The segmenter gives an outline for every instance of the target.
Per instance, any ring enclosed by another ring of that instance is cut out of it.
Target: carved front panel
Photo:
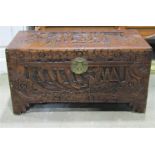
[[[12,54],[8,55],[8,59],[12,61],[9,62],[9,68],[12,88],[18,93],[32,102],[119,102],[126,102],[138,96],[143,93],[145,95],[141,98],[146,98],[147,93],[147,87],[149,74],[150,60],[150,54],[147,52],[136,52],[134,53],[130,51],[123,52],[119,51],[101,51],[96,50],[84,51],[80,50],[80,51],[52,52],[28,52],[16,51]],[[82,74],[76,74],[71,71],[71,60],[78,56],[87,59],[88,63],[88,68],[86,72]]]

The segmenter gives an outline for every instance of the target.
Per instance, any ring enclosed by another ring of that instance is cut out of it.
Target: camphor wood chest
[[[107,103],[128,103],[132,110],[138,112],[145,112],[147,97],[151,57],[151,48],[139,34],[134,30],[115,30],[105,31],[96,29],[96,30],[79,30],[55,31],[48,32],[40,31],[35,31],[19,32],[7,48],[6,53],[9,77],[12,99],[13,109],[14,113],[18,114],[26,111],[26,110],[31,104],[46,103],[72,103],[76,104],[81,103],[88,103],[93,104],[98,103],[102,104]]]

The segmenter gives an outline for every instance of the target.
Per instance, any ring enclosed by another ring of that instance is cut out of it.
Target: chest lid
[[[79,50],[83,49],[87,50],[87,49],[118,50],[136,50],[151,50],[151,48],[149,45],[136,30],[112,30],[106,31],[95,29],[97,30],[88,30],[82,31],[84,30],[70,31],[49,31],[51,32],[45,31],[23,31],[19,32],[7,48],[9,50],[35,50],[33,51],[41,50],[46,51],[48,50],[53,51],[57,50],[61,51],[68,50]]]

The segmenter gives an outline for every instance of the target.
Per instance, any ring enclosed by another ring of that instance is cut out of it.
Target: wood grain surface
[[[83,30],[75,30],[54,31],[46,32],[37,31],[19,32],[17,35],[7,48],[6,53],[8,67],[10,86],[12,97],[13,110],[16,115],[26,111],[28,107],[34,104],[45,103],[71,103],[75,104],[82,103],[88,103],[93,104],[98,103],[102,104],[107,103],[128,103],[132,110],[138,112],[145,112],[151,61],[151,48],[139,34],[134,30],[111,30],[105,31],[99,29],[89,30],[91,29]],[[88,68],[86,72],[78,75],[72,72],[71,67],[71,61],[76,58],[79,57],[86,59],[88,63]]]

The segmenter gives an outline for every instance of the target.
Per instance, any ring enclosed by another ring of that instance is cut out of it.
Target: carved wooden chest
[[[132,107],[133,111],[140,112],[145,112],[147,97],[151,57],[151,48],[139,34],[134,30],[116,30],[106,31],[95,29],[97,30],[80,30],[74,31],[54,31],[48,32],[40,31],[35,31],[19,32],[7,48],[6,53],[10,85],[12,98],[13,110],[16,115],[25,111],[31,104],[46,103],[72,103],[76,104],[81,103],[88,103],[93,104],[98,103],[102,104],[107,103],[128,103],[130,107]]]

